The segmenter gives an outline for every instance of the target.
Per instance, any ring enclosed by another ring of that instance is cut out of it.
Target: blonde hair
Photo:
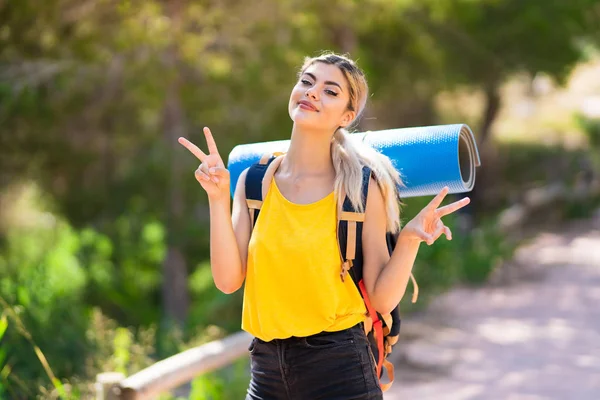
[[[387,230],[394,233],[398,232],[400,228],[400,201],[398,189],[402,183],[399,172],[394,168],[390,159],[369,146],[357,146],[353,144],[349,137],[348,129],[340,127],[334,132],[331,148],[332,159],[336,175],[334,190],[338,197],[341,193],[345,193],[356,210],[364,212],[361,187],[363,166],[368,166],[372,171],[375,179],[382,193],[386,207],[387,224]],[[365,107],[368,95],[368,85],[364,74],[354,61],[344,56],[331,53],[326,53],[316,57],[307,57],[299,72],[299,76],[311,65],[318,62],[336,66],[341,70],[347,81],[350,95],[348,106],[348,110],[355,112],[355,117],[350,125],[355,124],[361,117]]]

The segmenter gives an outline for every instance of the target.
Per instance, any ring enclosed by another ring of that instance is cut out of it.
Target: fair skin
[[[355,117],[355,112],[348,110],[349,90],[345,77],[337,66],[317,62],[308,67],[292,90],[288,110],[293,123],[290,147],[273,177],[285,198],[297,204],[308,204],[323,198],[333,191],[335,172],[331,158],[330,145],[333,133],[339,126],[344,127],[351,123]],[[376,182],[371,178],[363,228],[362,243],[364,255],[363,278],[372,305],[379,313],[388,313],[399,303],[405,292],[420,244],[425,241],[429,246],[444,234],[451,241],[451,230],[442,223],[442,218],[469,204],[468,197],[440,208],[449,188],[444,188],[426,207],[401,230],[396,248],[390,258],[385,240],[386,228],[386,209],[383,196]],[[209,128],[204,128],[208,151],[208,155],[186,139],[180,137],[179,141],[202,162],[194,175],[207,194],[210,203],[211,267],[214,281],[218,289],[226,293],[233,293],[241,287],[245,278],[248,246],[251,232],[251,224],[245,197],[245,170],[238,180],[233,201],[233,209],[230,213],[230,179]]]

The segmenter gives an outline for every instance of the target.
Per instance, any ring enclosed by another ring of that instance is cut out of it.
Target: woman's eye
[[[301,80],[301,83],[305,85],[311,85],[311,82],[307,80]]]
[[[333,96],[336,96],[339,95],[335,92],[331,90],[326,90],[326,93]]]

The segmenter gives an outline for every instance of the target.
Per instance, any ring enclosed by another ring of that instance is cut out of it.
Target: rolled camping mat
[[[449,187],[451,193],[464,193],[473,190],[476,174],[476,167],[480,167],[480,159],[474,136],[470,128],[465,124],[453,124],[432,126],[392,129],[349,134],[350,138],[359,146],[370,146],[389,157],[396,169],[400,172],[404,184],[399,189],[402,198],[436,195],[445,185]],[[233,148],[229,156],[228,163],[231,179],[231,194],[233,195],[240,174],[252,164],[258,162],[265,153],[286,152],[291,140],[274,141],[239,145]]]

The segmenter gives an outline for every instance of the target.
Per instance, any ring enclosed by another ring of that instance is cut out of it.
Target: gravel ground
[[[397,346],[391,356],[396,368],[396,382],[385,395],[385,400],[472,400],[476,399],[529,400],[555,399],[600,400],[600,217],[592,220],[571,224],[561,232],[543,233],[519,249],[514,261],[496,283],[477,289],[467,288],[455,289],[437,298],[421,316],[405,318],[403,325],[409,332]],[[415,331],[418,337],[411,337]]]

